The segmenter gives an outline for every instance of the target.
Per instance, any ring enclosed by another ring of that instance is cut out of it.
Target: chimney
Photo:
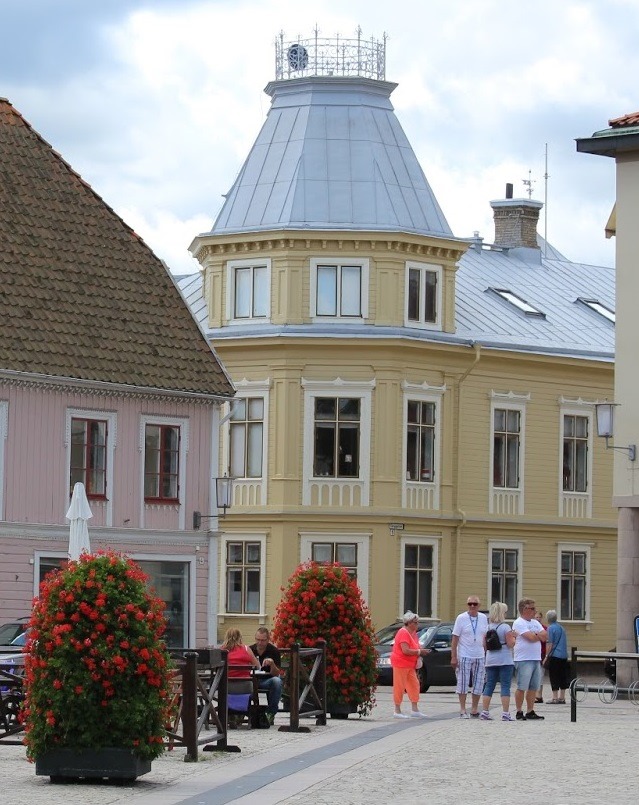
[[[537,224],[543,203],[529,199],[512,199],[512,185],[507,185],[507,198],[503,200],[490,201],[494,214],[495,234],[494,245],[501,247],[513,248],[522,247],[538,249],[537,236]]]

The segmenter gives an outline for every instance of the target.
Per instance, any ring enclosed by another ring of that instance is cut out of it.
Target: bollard
[[[182,720],[184,744],[186,748],[185,762],[197,762],[198,758],[197,723],[197,667],[198,653],[193,651],[189,651],[184,654],[185,663],[182,670]]]

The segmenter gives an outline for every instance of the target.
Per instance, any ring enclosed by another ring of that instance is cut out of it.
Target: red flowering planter
[[[288,647],[295,643],[312,648],[320,638],[327,642],[327,710],[333,718],[347,718],[349,713],[369,714],[375,702],[374,694],[376,686],[376,655],[374,647],[374,635],[369,612],[356,582],[340,564],[320,564],[311,562],[299,566],[289,579],[276,611],[273,638],[277,645]]]
[[[47,576],[33,607],[25,666],[26,699],[22,717],[25,724],[27,756],[36,762],[36,773],[58,777],[83,776],[133,779],[149,770],[151,761],[164,750],[165,725],[171,722],[169,710],[171,664],[162,636],[166,627],[163,602],[149,594],[146,575],[131,559],[110,552],[86,556]],[[107,757],[109,774],[103,773]],[[80,759],[87,761],[83,772]]]

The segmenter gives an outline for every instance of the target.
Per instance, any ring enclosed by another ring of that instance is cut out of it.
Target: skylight
[[[516,294],[511,291],[506,289],[491,288],[489,289],[509,303],[516,307],[528,316],[536,316],[545,318],[545,314],[541,311]]]
[[[614,324],[616,321],[616,316],[615,312],[600,302],[596,299],[578,298],[576,301],[580,302],[588,307]]]

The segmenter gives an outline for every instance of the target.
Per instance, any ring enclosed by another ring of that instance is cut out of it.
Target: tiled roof
[[[639,125],[639,111],[634,113],[630,113],[614,119],[609,120],[609,124],[612,128],[631,127]]]
[[[0,369],[207,395],[232,396],[233,388],[161,260],[15,110],[7,100],[0,98]]]
[[[405,232],[450,238],[452,233],[409,142],[395,114],[389,97],[396,84],[359,77],[311,77],[271,82],[265,90],[272,96],[272,105],[265,122],[232,188],[212,229],[212,234],[276,230],[353,230]]]

